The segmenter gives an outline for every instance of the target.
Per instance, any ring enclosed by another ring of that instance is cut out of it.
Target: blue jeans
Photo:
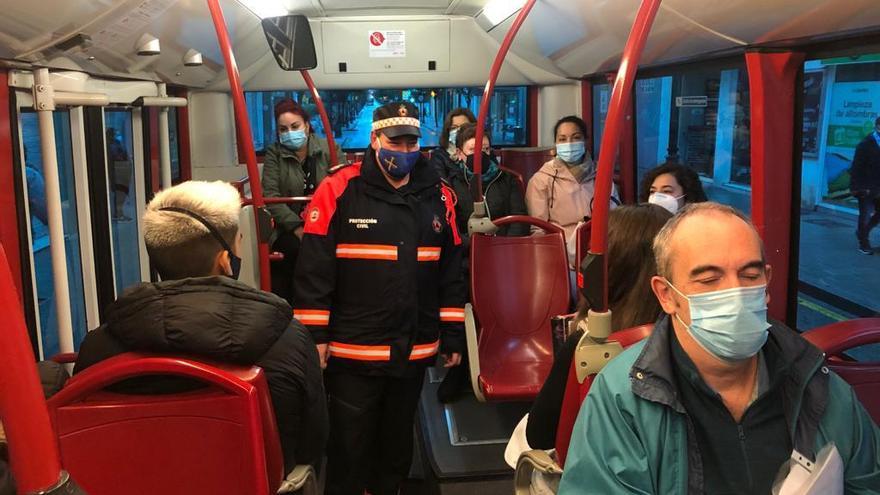
[[[875,189],[862,192],[864,193],[856,198],[858,199],[859,214],[856,233],[861,247],[866,247],[869,245],[869,232],[880,223],[880,189]]]

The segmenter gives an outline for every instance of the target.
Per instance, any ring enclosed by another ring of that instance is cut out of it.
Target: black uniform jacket
[[[455,224],[454,196],[426,160],[420,159],[410,175],[409,183],[397,190],[390,185],[376,163],[374,150],[368,150],[363,162],[340,168],[322,182],[305,214],[305,233],[296,270],[294,316],[310,329],[316,342],[329,344],[328,371],[344,370],[361,374],[384,376],[402,376],[409,363],[428,364],[437,353],[463,352],[464,291],[461,273],[461,240]]]
[[[261,366],[266,376],[275,414],[287,471],[297,464],[320,464],[328,433],[328,417],[320,366],[314,343],[306,330],[292,318],[289,305],[282,299],[270,293],[260,291],[227,277],[221,276],[147,283],[127,289],[119,299],[108,307],[105,324],[89,333],[82,343],[74,369],[74,374],[115,355],[131,351],[166,353],[184,353],[221,362]],[[114,387],[114,391],[146,394],[175,392],[194,388],[191,382],[172,377],[146,377],[127,380]]]

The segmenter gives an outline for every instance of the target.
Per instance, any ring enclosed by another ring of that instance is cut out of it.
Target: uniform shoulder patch
[[[360,163],[349,165],[341,165],[338,172],[327,176],[320,184],[308,206],[303,211],[304,233],[326,236],[329,230],[330,222],[337,208],[337,202],[346,190],[349,183],[352,179],[360,175],[361,168]]]

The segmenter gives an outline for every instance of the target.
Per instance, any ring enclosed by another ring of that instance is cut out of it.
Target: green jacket
[[[264,156],[262,174],[262,181],[263,193],[265,197],[285,197],[302,196],[304,192],[304,175],[301,164],[295,153],[276,142],[267,147]],[[300,214],[303,208],[303,204],[286,205],[282,204],[266,205],[275,222],[275,230],[269,240],[270,247],[280,233],[294,230],[303,224]],[[315,161],[316,184],[320,183],[327,174],[330,160],[329,149],[325,139],[314,135],[310,135],[307,143],[308,151],[307,157]],[[345,155],[337,144],[337,160],[341,163],[345,163]]]
[[[692,428],[689,417],[680,401],[671,361],[669,317],[665,317],[657,323],[651,337],[627,350],[608,364],[594,381],[576,422],[558,494],[696,494],[705,492],[699,447],[689,432]],[[789,373],[782,387],[781,393],[793,446],[800,452],[813,458],[820,448],[831,441],[835,443],[844,462],[845,490],[847,494],[880,494],[880,431],[855,396],[851,387],[838,376],[822,365],[823,354],[791,330],[779,324],[770,328],[770,339],[774,339],[783,358],[790,361]]]

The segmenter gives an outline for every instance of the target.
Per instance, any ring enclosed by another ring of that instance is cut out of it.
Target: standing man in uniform
[[[408,102],[387,104],[374,110],[370,146],[362,162],[338,169],[322,182],[305,214],[304,236],[295,276],[295,316],[311,330],[325,369],[325,384],[329,397],[331,430],[326,491],[328,495],[396,494],[409,469],[412,455],[414,417],[426,369],[440,352],[447,367],[459,365],[464,344],[463,326],[465,289],[461,275],[461,240],[455,224],[453,195],[419,151],[420,125],[416,108]]]
[[[870,231],[880,223],[880,118],[876,118],[875,123],[875,130],[867,136],[857,145],[851,169],[851,191],[858,201],[859,213],[856,233],[859,244],[859,251],[866,255],[872,255],[873,251],[869,241]]]

